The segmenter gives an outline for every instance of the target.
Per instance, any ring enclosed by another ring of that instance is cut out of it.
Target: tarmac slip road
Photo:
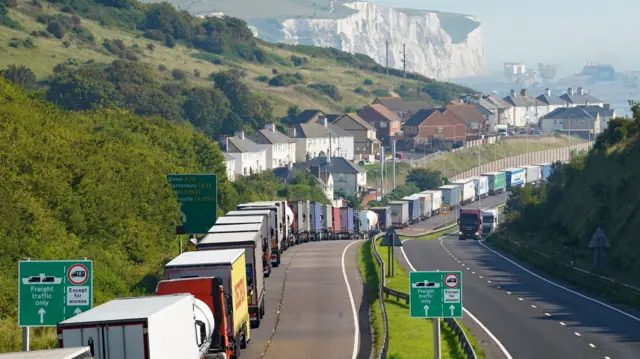
[[[522,359],[550,358],[585,359],[607,358],[612,359],[625,358],[640,358],[640,318],[637,313],[627,312],[581,294],[564,284],[552,281],[509,258],[484,246],[483,242],[469,241],[459,241],[456,236],[449,236],[437,241],[405,241],[404,252],[416,270],[463,270],[463,294],[464,306],[480,320],[502,343],[513,358]]]
[[[357,267],[357,251],[361,241],[338,240],[305,243],[289,248],[282,257],[281,265],[277,268],[273,268],[271,276],[266,279],[266,313],[262,320],[260,328],[252,329],[252,337],[247,349],[241,352],[242,358],[259,359],[318,359],[322,358],[351,359],[369,358],[371,351],[371,334],[367,303],[364,297],[362,280]]]

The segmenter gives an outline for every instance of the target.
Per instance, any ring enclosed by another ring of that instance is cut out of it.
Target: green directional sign
[[[92,308],[93,302],[93,283],[92,260],[53,260],[51,261],[20,261],[18,275],[19,286],[18,323],[20,327],[37,327],[54,326],[63,321]]]
[[[169,183],[175,192],[181,205],[182,220],[185,234],[199,234],[208,233],[208,231],[215,223],[217,219],[217,179],[215,174],[169,174],[167,177]]]
[[[410,312],[411,318],[462,318],[462,273],[459,271],[426,271],[424,272],[410,272],[410,286],[409,290],[410,296]]]

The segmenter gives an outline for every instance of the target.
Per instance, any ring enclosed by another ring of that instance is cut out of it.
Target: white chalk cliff
[[[269,30],[257,24],[259,34],[264,35],[265,30],[270,33],[264,40],[282,42],[292,44],[333,47],[352,53],[362,53],[371,57],[380,64],[385,65],[385,40],[389,40],[389,66],[401,69],[403,44],[406,45],[406,66],[408,71],[415,72],[441,80],[479,75],[483,73],[485,65],[481,26],[478,20],[470,16],[414,10],[400,10],[363,2],[345,3],[344,5],[358,12],[343,18],[333,19],[302,18],[288,19],[279,22],[277,26],[279,34],[274,34],[273,21]]]

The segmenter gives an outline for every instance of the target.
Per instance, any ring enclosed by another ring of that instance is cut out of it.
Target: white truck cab
[[[483,236],[486,236],[497,228],[498,220],[498,211],[495,209],[488,210],[481,210],[482,220],[482,232]]]

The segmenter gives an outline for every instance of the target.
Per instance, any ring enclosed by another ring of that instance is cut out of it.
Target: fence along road
[[[274,268],[271,275],[266,281],[266,313],[259,328],[252,330],[252,339],[246,350],[241,353],[243,358],[256,359],[260,358],[271,359],[285,358],[292,359],[322,359],[327,358],[346,359],[369,358],[371,349],[371,336],[367,303],[364,299],[363,283],[357,267],[357,250],[361,241],[351,240],[333,240],[307,243],[292,247],[284,253],[280,267]]]

